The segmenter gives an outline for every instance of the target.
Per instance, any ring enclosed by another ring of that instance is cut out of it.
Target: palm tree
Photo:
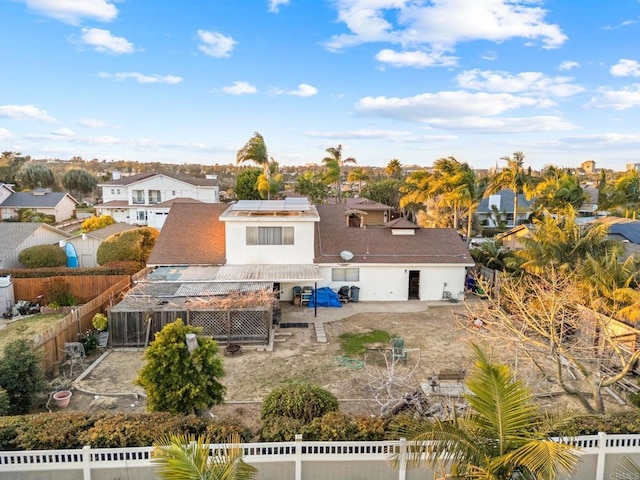
[[[357,164],[356,158],[349,157],[345,159],[342,159],[342,145],[339,144],[337,147],[330,147],[325,150],[331,155],[325,158],[321,161],[327,166],[327,171],[325,175],[325,180],[329,183],[335,183],[337,188],[337,203],[342,203],[342,193],[341,189],[342,177],[342,169],[345,164]]]
[[[491,363],[478,345],[472,344],[476,365],[466,384],[469,392],[465,397],[470,407],[464,415],[427,424],[422,423],[408,438],[417,443],[409,444],[406,458],[412,466],[428,465],[434,467],[442,463],[451,465],[451,479],[506,480],[514,479],[532,480],[539,478],[549,480],[557,480],[559,471],[573,471],[578,460],[574,447],[553,441],[549,437],[549,433],[561,428],[565,418],[542,414],[533,403],[531,395],[522,382],[514,380],[510,367]],[[397,455],[393,460],[396,465],[402,459]]]
[[[502,170],[490,181],[484,194],[485,198],[503,189],[508,188],[514,192],[513,227],[517,226],[518,195],[523,193],[524,188],[530,184],[530,177],[524,169],[524,154],[521,152],[515,152],[512,158],[508,156],[500,159],[507,161],[507,166]]]
[[[251,480],[256,478],[258,472],[256,468],[244,462],[242,458],[242,450],[239,446],[240,440],[237,435],[232,436],[229,443],[216,450],[211,455],[210,448],[210,440],[207,436],[169,435],[157,441],[153,451],[153,463],[157,468],[157,473],[162,480]]]
[[[369,175],[361,168],[357,168],[350,171],[347,177],[348,182],[358,182],[358,193],[360,194],[362,190],[362,181],[369,181]]]
[[[588,197],[581,187],[578,177],[573,175],[569,172],[547,169],[545,178],[541,182],[537,184],[534,190],[535,204],[539,210],[546,209],[553,213],[557,213],[563,210],[568,206],[579,208]]]
[[[263,172],[262,177],[258,179],[258,190],[262,192],[266,192],[268,199],[270,196],[270,188],[266,186],[270,185],[270,170],[269,159],[266,145],[264,139],[260,133],[256,132],[254,134],[240,150],[238,150],[236,157],[236,164],[239,165],[249,161],[251,161],[262,168]]]
[[[391,159],[393,160],[389,161],[385,168],[385,173],[391,178],[402,179],[403,174],[402,167],[403,167],[399,160],[395,159]]]

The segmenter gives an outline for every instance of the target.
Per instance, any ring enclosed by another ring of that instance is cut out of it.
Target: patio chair
[[[404,339],[395,337],[391,339],[392,349],[392,362],[401,361],[406,365],[408,358],[408,350],[404,346]]]

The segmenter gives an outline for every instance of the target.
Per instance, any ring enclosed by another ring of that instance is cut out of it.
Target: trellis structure
[[[108,312],[111,347],[116,348],[139,348],[148,346],[163,327],[179,318],[187,324],[203,328],[202,334],[213,338],[221,343],[231,343],[243,345],[269,345],[272,328],[274,307],[272,300],[269,305],[264,305],[266,297],[256,299],[257,305],[233,306],[233,301],[224,303],[224,299],[194,299],[183,297],[166,300],[148,296],[138,297],[134,295],[127,298]]]

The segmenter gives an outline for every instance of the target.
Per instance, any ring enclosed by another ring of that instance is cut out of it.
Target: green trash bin
[[[359,301],[359,294],[360,288],[356,286],[351,286],[350,291],[350,301],[356,303]]]

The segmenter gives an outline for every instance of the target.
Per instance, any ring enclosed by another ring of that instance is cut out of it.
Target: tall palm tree
[[[583,190],[580,185],[579,178],[569,172],[547,169],[545,178],[541,182],[536,185],[534,190],[535,204],[538,210],[545,209],[553,213],[557,213],[563,210],[569,205],[577,209],[584,203],[588,196]]]
[[[518,197],[530,183],[530,177],[524,169],[524,154],[521,152],[515,152],[512,157],[507,156],[500,159],[507,161],[507,166],[498,173],[489,183],[484,193],[485,198],[503,189],[508,188],[514,192],[513,222],[513,227],[517,226]]]
[[[339,144],[337,147],[330,147],[325,150],[330,154],[321,161],[327,166],[327,171],[325,178],[328,183],[336,183],[337,199],[337,203],[342,203],[342,192],[341,188],[342,178],[342,169],[345,164],[357,164],[356,158],[350,157],[342,160],[342,145]]]
[[[391,178],[402,179],[403,174],[402,167],[403,167],[399,160],[395,159],[391,159],[388,163],[385,168],[385,173]]]
[[[362,182],[369,180],[369,175],[361,168],[357,168],[350,171],[347,177],[347,181],[352,182],[358,182],[358,193],[360,194],[362,190]]]
[[[451,465],[451,479],[506,480],[514,479],[532,480],[537,479],[556,480],[560,471],[573,471],[578,460],[574,447],[552,441],[548,434],[561,427],[566,418],[543,415],[536,407],[529,392],[521,381],[515,381],[509,366],[491,363],[483,351],[476,345],[472,344],[475,360],[475,367],[466,383],[469,393],[465,396],[470,407],[466,413],[449,420],[439,420],[426,426],[423,422],[408,438],[417,443],[409,444],[406,458],[412,466],[428,465],[434,467],[443,463]],[[394,463],[402,459],[396,456]]]
[[[242,451],[239,446],[240,440],[237,435],[232,436],[228,444],[210,454],[210,440],[207,436],[169,435],[157,441],[153,451],[153,463],[160,478],[164,480],[252,480],[256,478],[258,472],[256,468],[244,462],[242,458]]]
[[[251,161],[263,169],[262,177],[258,179],[258,190],[262,192],[266,192],[268,199],[270,196],[270,188],[266,187],[270,184],[270,167],[266,144],[263,137],[260,133],[256,132],[254,134],[240,150],[238,150],[236,157],[236,164],[239,165]]]

